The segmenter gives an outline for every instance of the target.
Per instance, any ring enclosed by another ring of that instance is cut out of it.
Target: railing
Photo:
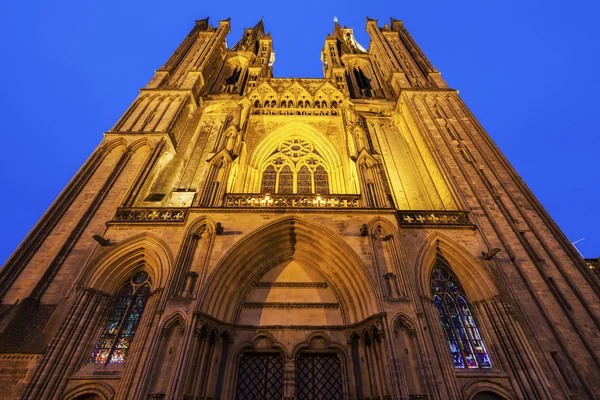
[[[326,195],[282,194],[273,195],[255,194],[226,194],[224,207],[229,208],[334,208],[360,208],[360,195]],[[417,227],[466,227],[473,228],[474,226],[469,217],[469,213],[464,211],[397,211],[400,223],[404,228]],[[112,222],[185,222],[189,208],[118,208]],[[592,269],[599,269],[597,265],[593,265],[586,260]]]
[[[296,194],[278,194],[274,195],[254,194],[227,194],[225,198],[225,207],[247,208],[360,208],[360,195],[318,195]]]
[[[398,211],[400,223],[405,226],[421,226],[425,225],[460,226],[472,227],[473,225],[469,218],[469,213],[464,211]]]
[[[188,210],[184,208],[118,208],[113,221],[132,222],[184,222]]]
[[[335,116],[339,115],[339,110],[330,108],[294,108],[276,107],[272,108],[266,107],[264,108],[254,108],[251,114],[258,115],[285,115],[296,116],[300,115],[315,116]]]

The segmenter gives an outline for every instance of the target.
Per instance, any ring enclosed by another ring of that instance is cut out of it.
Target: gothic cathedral
[[[229,19],[214,26],[200,19],[167,62],[157,72],[0,271],[0,399],[369,400],[414,399],[591,399],[600,397],[600,282],[491,140],[454,89],[450,89],[398,19],[382,25],[368,18],[369,50],[357,43],[352,30],[336,23],[321,52],[323,79],[273,78],[273,40],[261,21],[228,49]]]

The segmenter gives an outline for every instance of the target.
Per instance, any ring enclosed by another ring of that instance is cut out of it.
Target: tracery
[[[98,364],[119,363],[124,363],[132,343],[135,333],[151,291],[150,280],[148,273],[144,271],[140,271],[133,275],[129,282],[123,286],[116,296],[113,306],[103,331],[92,352],[89,362]]]
[[[454,274],[439,263],[432,271],[431,288],[434,295],[433,300],[438,313],[455,368],[491,368],[491,363],[471,310],[466,296],[462,287]]]
[[[328,166],[309,140],[298,138],[291,138],[283,141],[266,161],[262,169],[261,193],[269,193],[290,194],[294,193],[303,194],[330,194]]]

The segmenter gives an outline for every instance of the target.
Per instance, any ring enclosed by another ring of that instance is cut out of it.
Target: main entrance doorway
[[[297,389],[296,394],[298,400],[340,400],[343,398],[341,366],[340,361],[335,354],[312,354],[308,353],[299,355],[297,362]]]
[[[283,358],[278,354],[244,354],[241,359],[236,394],[236,400],[281,400],[283,397]]]

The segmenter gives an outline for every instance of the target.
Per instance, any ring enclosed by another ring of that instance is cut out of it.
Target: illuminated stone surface
[[[517,175],[454,90],[448,87],[398,20],[382,26],[367,19],[371,42],[368,51],[355,41],[352,30],[336,23],[322,50],[324,79],[272,78],[273,45],[260,22],[229,50],[225,43],[230,21],[221,21],[214,27],[202,19],[146,86],[0,272],[0,399],[293,399],[318,398],[363,399],[592,398],[599,395],[600,287],[595,260],[586,265]],[[482,256],[494,247],[502,250],[488,261]]]

